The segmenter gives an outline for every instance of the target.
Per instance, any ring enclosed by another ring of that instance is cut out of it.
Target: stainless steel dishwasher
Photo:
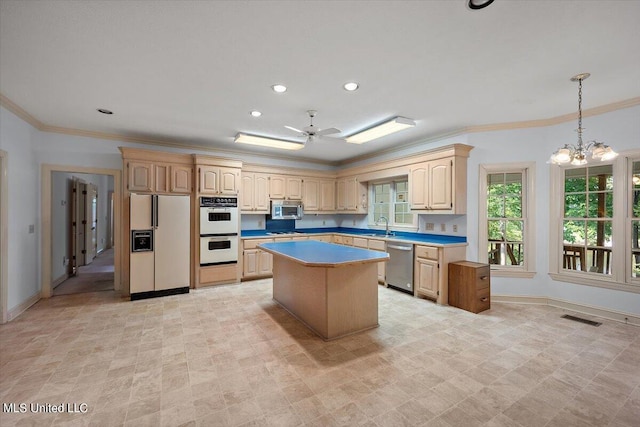
[[[414,255],[413,245],[407,243],[389,242],[387,245],[387,251],[390,257],[386,267],[386,281],[389,286],[399,290],[413,294],[414,289],[413,280],[413,275]]]

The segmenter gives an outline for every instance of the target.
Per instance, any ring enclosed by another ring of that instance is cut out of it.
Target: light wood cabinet
[[[241,203],[240,207],[242,212],[249,213],[269,213],[269,192],[268,188],[269,182],[269,178],[267,174],[248,172],[243,172],[241,180],[241,189],[240,193],[241,197]]]
[[[333,243],[351,246],[353,245],[353,237],[349,236],[337,235],[333,235],[332,243],[333,241]]]
[[[309,237],[310,240],[323,241],[321,242],[333,243],[333,239],[332,235],[313,235]]]
[[[323,179],[312,177],[305,177],[303,180],[303,197],[304,211],[311,213],[331,213],[335,212],[335,205],[336,199],[335,194],[335,180],[329,179]]]
[[[434,300],[439,304],[445,305],[448,304],[448,263],[458,261],[464,258],[466,251],[465,245],[437,247],[435,246],[415,245],[414,266],[414,295]]]
[[[209,195],[235,195],[239,193],[240,177],[240,169],[205,165],[200,165],[198,168],[199,180],[199,186],[198,190],[200,194]]]
[[[269,195],[270,199],[302,200],[303,196],[303,177],[290,176],[272,175],[269,178]]]
[[[368,239],[368,249],[371,250],[386,252],[386,243],[384,240]],[[386,284],[386,262],[378,262],[378,282]]]
[[[429,161],[411,166],[409,174],[409,200],[411,210],[424,211],[420,213],[445,213],[462,214],[466,213],[466,158],[453,156]]]
[[[273,242],[273,239],[248,239],[243,241],[243,270],[242,279],[250,279],[258,277],[268,276],[272,274],[272,255],[256,247],[259,244]]]
[[[129,161],[127,163],[127,189],[132,192],[152,192],[154,188],[154,166],[152,162]]]
[[[154,162],[134,161],[127,161],[128,176],[127,174],[127,189],[131,192],[170,193],[192,194],[192,167],[187,165]]]
[[[490,265],[467,261],[451,262],[448,267],[449,271],[449,281],[448,285],[449,297],[449,305],[457,307],[470,312],[477,313],[486,310],[490,308]]]
[[[193,189],[192,180],[193,168],[190,166],[174,165],[170,165],[169,174],[169,188],[170,192],[175,193],[179,193],[190,194]]]
[[[368,193],[366,184],[361,182],[355,177],[347,177],[345,178],[341,178],[336,181],[336,210],[340,213],[366,213],[367,211]]]

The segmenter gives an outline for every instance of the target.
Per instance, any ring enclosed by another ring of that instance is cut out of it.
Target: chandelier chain
[[[577,128],[578,136],[578,143],[579,149],[582,145],[582,111],[581,107],[582,103],[582,82],[583,78],[579,78],[578,81],[579,86],[578,95],[578,130]]]

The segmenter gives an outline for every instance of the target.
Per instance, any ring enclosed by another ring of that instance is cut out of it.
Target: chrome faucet
[[[391,232],[389,230],[389,222],[388,218],[384,216],[380,216],[376,222],[376,226],[377,225],[379,221],[384,220],[386,225],[385,230],[385,235],[387,236],[391,235]]]

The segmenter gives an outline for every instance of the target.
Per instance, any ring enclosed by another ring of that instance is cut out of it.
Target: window
[[[550,276],[561,281],[640,293],[640,151],[633,150],[609,163],[593,163],[579,167],[565,166],[553,166],[551,178],[551,209],[550,224],[552,232],[550,238]]]
[[[415,228],[416,217],[410,210],[408,200],[408,181],[406,178],[401,180],[386,182],[375,183],[370,185],[371,199],[374,202],[370,204],[369,217],[370,225],[383,225],[385,220],[380,221],[380,217],[388,218],[389,226]]]
[[[613,165],[598,165],[572,169],[566,169],[564,181],[563,242],[562,269],[575,270],[599,274],[611,275],[613,218]]]
[[[534,203],[532,199],[533,175],[533,164],[503,164],[499,165],[480,165],[479,230],[479,260],[490,263],[493,275],[501,276],[533,277],[534,273],[533,223],[532,218]]]
[[[629,250],[630,268],[630,278],[635,281],[640,281],[640,160],[636,161],[630,161],[630,175],[629,179],[631,188],[629,216],[630,240]]]

